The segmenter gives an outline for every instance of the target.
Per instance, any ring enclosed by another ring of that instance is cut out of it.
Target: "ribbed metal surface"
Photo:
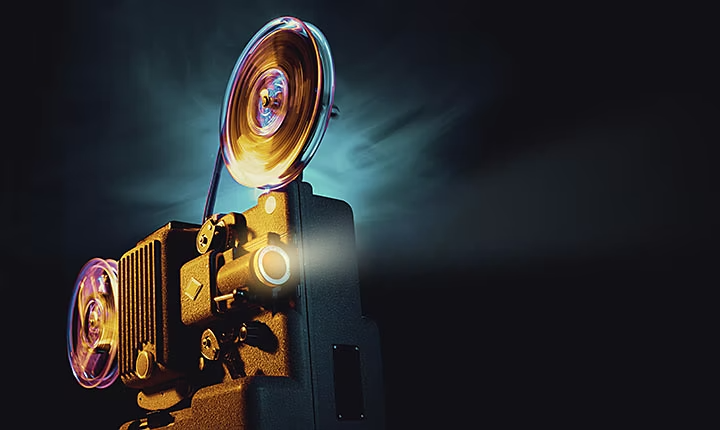
[[[120,376],[124,379],[128,378],[135,379],[135,359],[144,344],[150,343],[156,346],[156,317],[155,313],[156,305],[157,289],[160,282],[160,241],[154,240],[131,250],[122,257],[119,263],[120,304],[119,308],[120,320],[119,318],[121,336],[119,356],[119,366]]]

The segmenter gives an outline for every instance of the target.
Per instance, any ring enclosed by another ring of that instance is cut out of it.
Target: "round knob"
[[[135,371],[137,375],[140,379],[148,379],[152,373],[154,366],[154,356],[150,351],[143,350],[138,353],[136,360]]]

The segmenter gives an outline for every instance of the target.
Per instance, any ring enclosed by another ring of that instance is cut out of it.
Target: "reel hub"
[[[261,75],[257,81],[252,91],[251,95],[253,99],[248,105],[248,118],[251,131],[257,135],[269,137],[275,134],[282,123],[287,113],[288,80],[282,70],[273,68],[268,70]]]

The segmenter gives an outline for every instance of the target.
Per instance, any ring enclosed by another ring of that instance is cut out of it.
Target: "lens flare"
[[[117,379],[118,373],[117,361],[115,360],[119,339],[119,331],[117,314],[118,304],[118,290],[117,261],[110,259],[106,260],[95,258],[86,263],[81,270],[76,282],[69,310],[67,334],[67,345],[68,357],[73,374],[80,385],[86,388],[107,388]]]
[[[268,245],[258,251],[254,256],[254,266],[260,274],[259,279],[268,286],[280,286],[289,280],[291,275],[291,265],[290,258],[285,250],[278,246],[272,245]]]

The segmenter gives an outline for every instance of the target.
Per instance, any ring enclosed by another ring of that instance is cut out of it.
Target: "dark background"
[[[92,257],[116,258],[169,219],[198,222],[217,146],[217,121],[226,81],[237,57],[255,32],[276,16],[293,15],[319,26],[331,44],[337,77],[336,102],[340,109],[305,176],[317,193],[349,201],[355,212],[364,311],[380,325],[389,428],[448,428],[467,421],[478,427],[514,428],[523,423],[569,428],[646,425],[651,421],[688,427],[710,404],[690,388],[706,341],[696,342],[695,331],[709,322],[709,314],[700,310],[715,262],[717,195],[710,182],[711,145],[718,143],[714,25],[707,10],[622,2],[588,7],[546,3],[376,2],[192,2],[72,1],[15,4],[4,11],[5,128],[3,166],[5,241],[1,288],[7,293],[5,367],[13,414],[36,425],[72,423],[73,428],[114,428],[137,415],[133,396],[119,384],[103,391],[81,389],[67,365],[65,338],[67,308],[79,268]],[[249,207],[253,195],[224,175],[218,205],[239,212]]]

